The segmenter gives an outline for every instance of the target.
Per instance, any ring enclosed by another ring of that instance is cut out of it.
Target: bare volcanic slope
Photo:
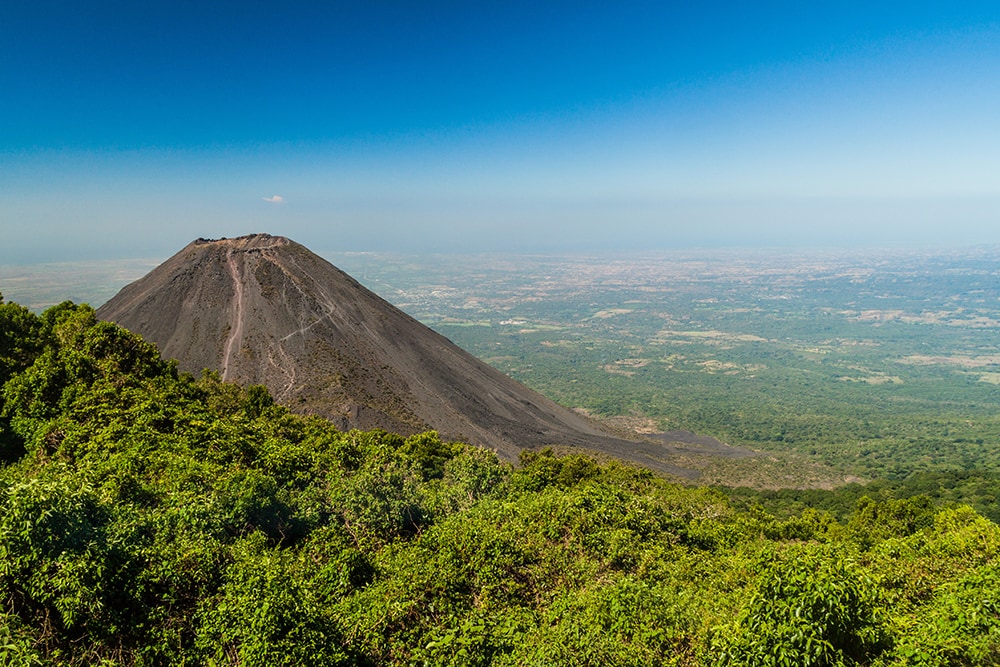
[[[406,435],[435,428],[445,438],[493,448],[508,459],[515,459],[520,449],[555,444],[593,449],[669,473],[690,476],[696,474],[666,461],[674,454],[695,453],[736,456],[745,452],[718,444],[679,445],[626,440],[607,435],[585,417],[551,401],[482,362],[360,285],[352,278],[301,245],[286,238],[259,234],[232,239],[196,240],[141,279],[129,285],[96,312],[101,319],[113,321],[157,344],[164,357],[178,359],[180,369],[197,374],[204,368],[217,370],[226,381],[266,385],[276,400],[296,412],[321,415],[343,428],[381,428]]]

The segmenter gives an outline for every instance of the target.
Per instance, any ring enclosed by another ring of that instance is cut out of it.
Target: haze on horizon
[[[4,7],[0,18],[0,264],[74,259],[168,256],[196,237],[236,236],[260,231],[288,236],[317,250],[534,251],[661,249],[696,246],[958,245],[1000,242],[1000,10],[995,3],[702,3],[691,9],[667,3],[416,3],[210,2],[41,1]]]

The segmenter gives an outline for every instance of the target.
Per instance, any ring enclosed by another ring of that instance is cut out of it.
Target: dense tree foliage
[[[902,499],[923,496],[939,506],[969,505],[979,513],[992,521],[1000,523],[1000,504],[996,501],[1000,494],[1000,475],[973,469],[932,473],[924,472],[914,473],[902,480],[879,479],[865,484],[851,483],[831,490],[817,489],[795,489],[759,490],[743,487],[728,488],[719,486],[735,506],[743,508],[759,507],[781,518],[788,518],[810,507],[831,512],[838,520],[847,521],[863,497],[878,500]]]
[[[0,664],[21,665],[884,665],[959,665],[1000,663],[1000,527],[965,506],[936,507],[928,497],[861,497],[848,517],[808,508],[776,517],[752,503],[732,503],[719,491],[681,487],[631,467],[529,450],[514,468],[487,451],[441,440],[433,432],[406,438],[383,432],[339,432],[323,421],[291,415],[259,388],[240,389],[209,373],[195,380],[159,358],[154,347],[114,325],[98,322],[90,308],[64,303],[38,317],[11,303],[1,305],[3,462],[0,475]]]

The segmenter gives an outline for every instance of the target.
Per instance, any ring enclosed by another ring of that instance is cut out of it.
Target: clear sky
[[[196,237],[232,236],[259,231],[287,235],[319,251],[370,250],[586,250],[714,246],[960,244],[1000,242],[1000,4],[994,2],[541,2],[354,2],[32,0],[0,3],[0,263],[168,255]]]

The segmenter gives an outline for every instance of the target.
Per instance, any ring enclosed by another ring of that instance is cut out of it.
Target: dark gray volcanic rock
[[[681,452],[738,455],[744,452],[718,444],[677,445],[625,440],[606,434],[586,418],[551,401],[482,362],[360,285],[355,280],[301,245],[282,237],[259,234],[232,239],[196,240],[141,279],[129,285],[96,312],[99,318],[120,324],[157,344],[164,357],[178,359],[180,369],[197,374],[204,368],[217,370],[226,381],[266,385],[276,400],[296,412],[321,415],[343,428],[381,428],[406,435],[435,428],[443,437],[492,448],[510,460],[522,449],[552,444],[589,448],[674,474],[693,476],[693,472],[667,463],[668,456]]]

